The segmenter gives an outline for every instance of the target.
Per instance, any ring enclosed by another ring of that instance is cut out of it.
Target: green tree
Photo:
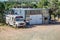
[[[9,9],[14,7],[16,4],[16,2],[4,2],[5,6],[5,10],[9,10]]]
[[[57,16],[59,8],[59,1],[57,0],[53,0],[51,1],[50,2],[49,6],[50,10],[48,11],[53,11],[49,13],[52,15],[54,15],[54,20],[56,16]]]
[[[40,8],[47,8],[49,3],[48,0],[40,0],[40,2],[38,2],[37,7]]]
[[[3,19],[5,7],[3,2],[2,4],[0,1],[0,22],[4,23],[2,22],[4,22],[4,17]]]

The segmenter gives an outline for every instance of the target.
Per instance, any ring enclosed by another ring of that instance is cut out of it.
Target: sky
[[[6,0],[0,0],[1,1],[8,1]]]

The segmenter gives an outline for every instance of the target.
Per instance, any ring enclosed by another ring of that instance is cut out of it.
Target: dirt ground
[[[35,27],[29,28],[22,28],[16,29],[11,27],[5,26],[0,26],[0,40],[60,40],[60,25],[35,25]]]

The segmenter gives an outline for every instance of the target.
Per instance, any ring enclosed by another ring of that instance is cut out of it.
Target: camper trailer
[[[11,25],[15,27],[25,26],[26,24],[24,21],[24,20],[23,16],[17,15],[6,15],[6,24]]]

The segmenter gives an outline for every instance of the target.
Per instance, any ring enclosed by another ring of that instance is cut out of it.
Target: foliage
[[[58,2],[60,1],[56,0],[52,0],[49,7],[50,7],[50,8],[52,12],[51,15],[52,13],[55,17],[58,13],[59,6]]]
[[[3,19],[5,7],[3,2],[2,4],[0,1],[0,22],[4,22],[4,17]]]
[[[48,0],[40,0],[42,1],[38,2],[37,7],[40,8],[46,8],[47,7],[49,3]]]

